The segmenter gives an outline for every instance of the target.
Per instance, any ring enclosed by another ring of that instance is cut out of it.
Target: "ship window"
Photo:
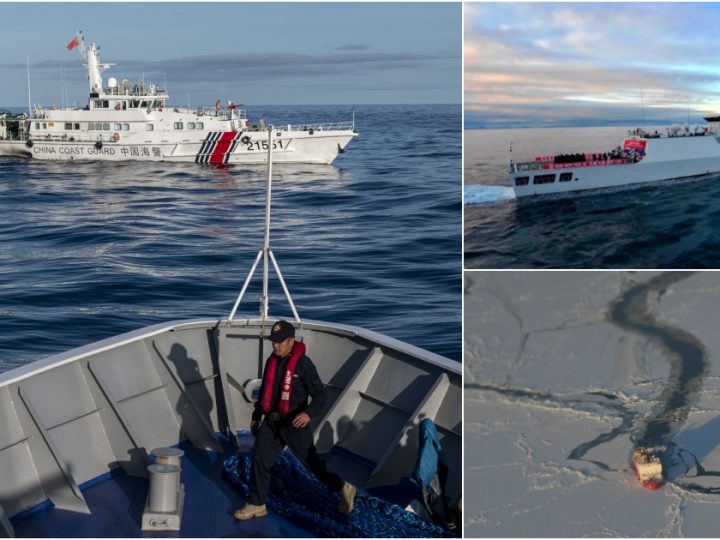
[[[113,128],[114,131],[120,131],[122,128],[121,124],[117,123],[113,124],[114,127]]]
[[[102,125],[102,129],[106,131],[109,131],[110,129],[110,124],[108,123],[103,123]]]
[[[47,129],[47,124],[45,123],[42,124],[43,129]]]
[[[72,130],[72,123],[65,123],[64,125],[64,129],[67,130]]]
[[[559,179],[560,182],[567,182],[572,181],[572,179],[573,173],[569,172],[565,172],[567,173],[561,173]]]
[[[187,128],[188,130],[192,130],[195,129],[195,123],[193,122],[188,122],[187,124]]]
[[[181,122],[175,122],[174,125],[174,129],[177,130],[182,130],[183,128],[183,123]]]
[[[40,129],[40,124],[41,123],[37,122],[35,124],[35,129]]]
[[[76,130],[80,130],[80,123],[74,123],[74,129]]]
[[[146,124],[146,131],[153,131],[154,129],[154,125],[149,123],[150,124]]]
[[[554,174],[545,174],[541,175],[535,175],[533,179],[533,184],[538,185],[536,184],[541,184],[554,183],[556,175]]]
[[[528,185],[529,181],[529,177],[525,176],[521,177],[517,177],[515,180],[515,185],[518,186],[523,186]]]
[[[202,122],[197,122],[196,125],[196,129],[200,130],[204,129],[204,123]]]
[[[91,122],[89,122],[88,125],[88,131],[94,131],[95,129],[95,123]]]
[[[123,124],[122,125],[122,131],[129,131],[129,124],[125,123]]]

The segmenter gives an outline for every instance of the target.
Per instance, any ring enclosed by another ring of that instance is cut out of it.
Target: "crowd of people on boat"
[[[586,154],[582,153],[570,154],[561,154],[554,156],[554,163],[557,164],[580,163],[588,161],[596,162],[599,161],[605,161],[619,159],[624,159],[626,156],[619,147],[618,147],[610,152]]]

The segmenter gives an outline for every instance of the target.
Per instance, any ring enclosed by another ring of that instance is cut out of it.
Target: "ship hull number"
[[[268,149],[268,145],[267,141],[263,140],[264,141],[256,141],[247,143],[246,148],[247,151],[266,150]],[[283,149],[285,148],[284,144],[282,140],[277,140],[279,141],[274,141],[272,146],[273,150],[278,149]]]

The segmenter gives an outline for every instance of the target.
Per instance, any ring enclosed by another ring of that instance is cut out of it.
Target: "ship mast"
[[[79,54],[88,63],[83,65],[88,69],[88,78],[91,97],[99,97],[103,92],[103,84],[101,72],[110,68],[113,64],[108,63],[100,64],[99,53],[100,48],[95,43],[91,43],[87,49],[84,40],[84,36],[82,31],[77,31],[78,48]]]

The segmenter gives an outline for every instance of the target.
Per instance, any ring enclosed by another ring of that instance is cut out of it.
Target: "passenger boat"
[[[265,162],[267,141],[264,122],[250,123],[242,106],[229,103],[226,108],[218,101],[214,107],[195,108],[170,105],[167,90],[159,86],[109,77],[105,83],[101,74],[113,64],[101,63],[98,46],[93,42],[86,48],[83,35],[80,31],[67,48],[77,48],[87,64],[89,87],[89,101],[85,108],[48,108],[35,105],[29,117],[21,119],[0,119],[0,156],[12,156],[45,160],[160,161],[220,164],[259,164]],[[330,164],[346,147],[355,135],[354,121],[318,124],[305,123],[293,125],[274,126],[275,163],[297,163]]]
[[[663,134],[656,130],[651,133],[641,129],[632,130],[619,146],[612,150],[568,155],[538,156],[532,161],[511,163],[509,169],[510,181],[517,198],[536,195],[555,194],[604,188],[614,188],[656,181],[702,177],[720,172],[720,134],[717,129],[720,116],[704,118],[710,123],[706,127],[670,126]]]
[[[231,513],[244,502],[221,475],[223,458],[252,443],[248,429],[266,359],[272,350],[266,337],[275,319],[268,315],[268,264],[272,262],[293,314],[291,319],[326,385],[328,400],[322,414],[313,420],[316,445],[335,471],[367,492],[396,503],[402,500],[403,479],[413,472],[419,451],[418,428],[427,418],[434,422],[448,463],[447,495],[453,503],[460,498],[462,473],[462,364],[372,331],[346,325],[300,320],[269,245],[270,184],[272,131],[268,135],[268,201],[266,205],[265,241],[228,317],[168,322],[100,341],[0,374],[0,535],[73,537],[142,536],[141,523],[148,491],[149,456],[162,447],[183,450],[181,478],[185,491],[179,535],[198,537],[245,536],[307,536],[312,533],[274,513],[245,522],[236,521]],[[263,292],[260,317],[235,317],[243,295],[261,258],[263,262]],[[152,522],[162,530],[163,522]]]
[[[663,468],[660,454],[657,450],[640,447],[636,447],[633,451],[631,459],[632,466],[642,486],[648,489],[656,490],[662,485],[663,479]]]

